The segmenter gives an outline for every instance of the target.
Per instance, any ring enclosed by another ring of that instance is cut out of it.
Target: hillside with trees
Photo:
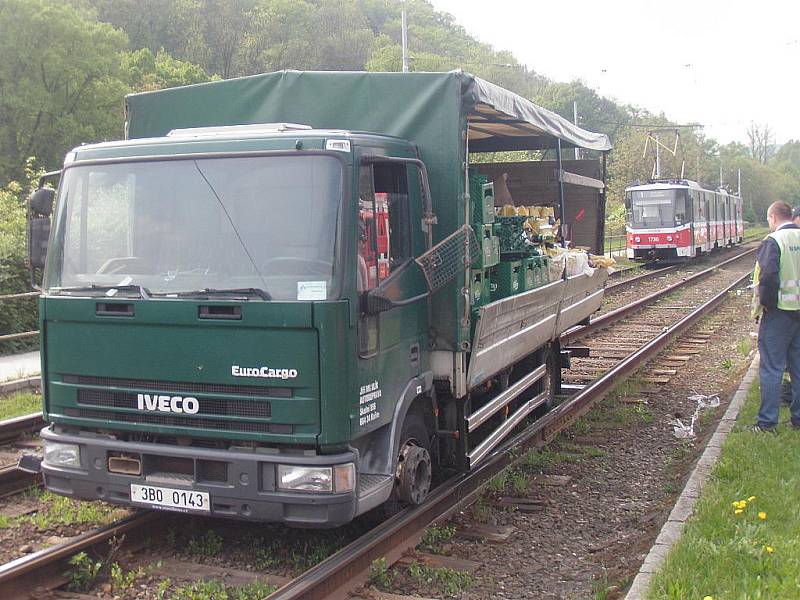
[[[35,173],[59,168],[65,152],[79,144],[123,137],[125,94],[284,69],[401,71],[401,4],[392,0],[0,0],[0,206],[0,291],[19,291],[26,286],[20,268],[24,252],[23,201]],[[626,184],[650,177],[653,159],[642,154],[648,128],[673,125],[667,116],[602,97],[581,82],[555,82],[520,64],[512,54],[476,40],[449,15],[435,10],[427,0],[406,0],[411,71],[463,69],[510,89],[571,120],[573,101],[577,101],[582,127],[610,135],[615,146],[609,158],[609,215],[618,222],[625,216],[619,203]],[[778,198],[800,205],[800,141],[775,149],[768,126],[753,126],[745,133],[750,143],[721,145],[704,136],[701,129],[681,129],[680,151],[675,156],[663,155],[662,173],[677,176],[683,165],[686,175],[716,187],[720,178],[735,190],[737,170],[741,169],[747,219],[763,221],[767,205]],[[8,331],[5,320],[17,318],[8,315],[0,320],[0,331]]]

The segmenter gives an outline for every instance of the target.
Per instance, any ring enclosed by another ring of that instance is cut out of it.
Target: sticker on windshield
[[[327,300],[327,281],[297,281],[297,300]]]

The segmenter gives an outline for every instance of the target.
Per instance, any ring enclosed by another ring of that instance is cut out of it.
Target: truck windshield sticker
[[[249,377],[285,379],[292,379],[298,377],[298,373],[297,369],[271,368],[265,366],[261,367],[241,367],[237,365],[232,365],[231,370],[231,375],[235,377]]]
[[[327,282],[323,280],[324,281],[297,281],[297,300],[327,300]]]
[[[380,418],[380,413],[377,409],[377,400],[382,396],[382,392],[377,381],[360,387],[359,412],[359,426],[364,426]]]

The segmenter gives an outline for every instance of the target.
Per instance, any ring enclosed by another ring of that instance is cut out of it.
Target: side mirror
[[[28,258],[30,267],[35,269],[44,267],[46,258],[51,225],[50,217],[32,217],[29,219],[28,236]]]
[[[28,262],[31,278],[31,288],[39,289],[35,282],[35,271],[44,267],[46,258],[51,226],[51,217],[55,195],[55,190],[41,187],[30,195],[29,200],[27,238]]]
[[[418,264],[412,259],[408,259],[399,266],[379,286],[365,293],[363,309],[366,314],[374,315],[398,307],[405,306],[426,298],[430,295],[424,276]]]
[[[29,204],[31,211],[38,215],[49,217],[52,213],[53,206],[55,195],[55,190],[48,188],[40,188],[33,192],[29,198]]]

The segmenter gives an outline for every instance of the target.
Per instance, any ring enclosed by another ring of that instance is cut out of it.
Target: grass
[[[448,596],[452,596],[460,594],[473,585],[474,579],[472,575],[466,572],[456,570],[444,567],[436,568],[425,566],[413,560],[408,569],[409,574],[418,584],[426,589],[434,588],[437,591]]]
[[[432,526],[427,528],[417,548],[424,551],[436,554],[441,553],[441,545],[451,540],[456,530],[454,526]]]
[[[21,393],[0,399],[0,420],[26,415],[33,413],[40,412],[42,408],[42,396],[26,393]]]
[[[201,556],[213,557],[221,553],[223,549],[223,539],[221,535],[212,529],[210,529],[203,534],[198,535],[190,539],[187,547],[190,553]]]
[[[260,600],[275,591],[278,587],[259,581],[254,582],[245,586],[233,587],[226,587],[223,582],[212,580],[197,582],[176,588],[170,596],[171,600]]]
[[[17,519],[26,520],[41,530],[47,530],[59,525],[71,525],[88,523],[97,524],[108,524],[123,513],[122,509],[98,502],[82,502],[73,500],[67,497],[57,495],[47,491],[38,492],[41,500],[45,507],[34,515],[17,517]]]
[[[795,466],[800,450],[800,433],[780,424],[778,434],[754,434],[744,428],[755,421],[759,404],[758,388],[755,384],[750,390],[737,427],[725,441],[720,460],[700,498],[682,536],[655,577],[648,595],[648,599],[721,598],[800,598],[800,474]],[[788,419],[785,408],[781,419]]]
[[[753,345],[752,338],[748,337],[741,337],[737,342],[736,348],[739,355],[743,357],[747,357],[750,353],[752,349]]]

